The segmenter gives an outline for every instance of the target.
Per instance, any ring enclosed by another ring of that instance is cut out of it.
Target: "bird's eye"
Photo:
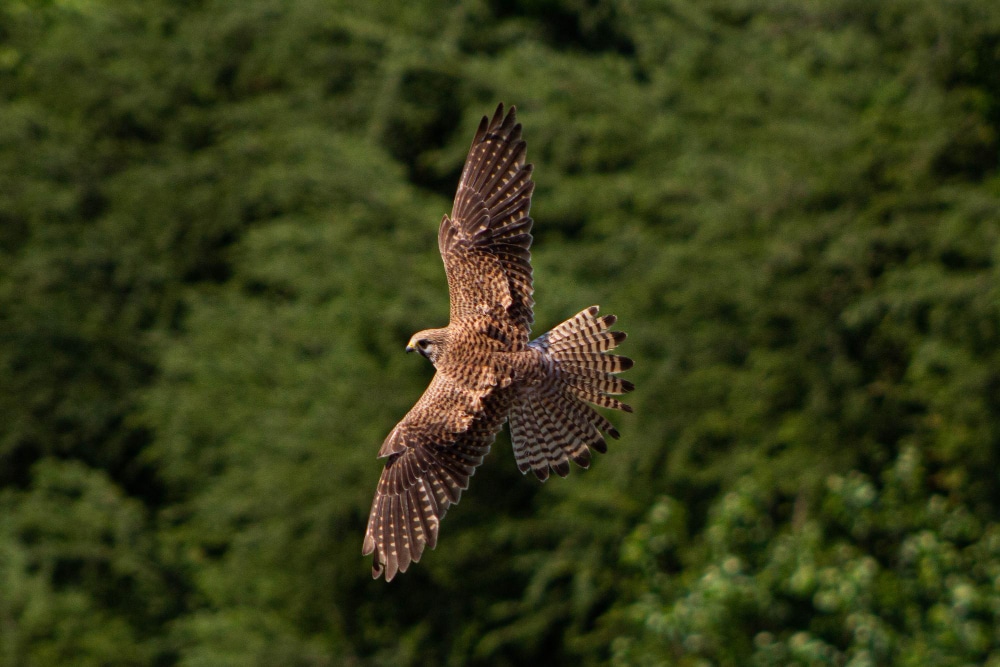
[[[425,339],[420,339],[422,340],[417,341],[417,346],[422,350],[426,350],[429,346],[429,341]]]

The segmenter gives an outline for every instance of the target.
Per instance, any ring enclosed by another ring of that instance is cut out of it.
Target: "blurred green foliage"
[[[439,664],[1000,665],[1000,5],[987,0],[783,1],[578,0],[429,2],[142,0],[13,0],[0,9],[0,665],[380,665]],[[535,266],[538,332],[594,302],[619,315],[635,365],[635,415],[616,418],[624,435],[590,470],[542,486],[516,472],[505,435],[443,527],[441,546],[395,582],[372,581],[360,549],[383,437],[418,396],[432,369],[400,352],[411,332],[445,322],[448,296],[433,233],[450,200],[473,129],[499,100],[518,105],[537,181]]]

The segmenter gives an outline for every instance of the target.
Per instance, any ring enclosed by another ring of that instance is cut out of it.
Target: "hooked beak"
[[[408,344],[405,349],[405,352],[410,353],[416,350],[416,347],[410,344]]]

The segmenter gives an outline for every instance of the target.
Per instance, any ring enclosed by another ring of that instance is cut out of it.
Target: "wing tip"
[[[517,109],[516,105],[510,105],[505,112],[505,104],[501,101],[497,106],[492,117],[482,116],[473,144],[479,143],[487,135],[493,133],[499,133],[509,137],[519,137],[522,129],[521,124],[517,122]]]
[[[500,101],[497,106],[491,120],[489,120],[489,126],[492,127],[496,125],[504,116],[504,109],[505,105],[503,101]],[[482,121],[487,121],[488,117],[484,116]]]
[[[362,551],[362,556],[367,556],[372,554],[375,549],[375,543],[370,531],[366,533],[364,540]]]

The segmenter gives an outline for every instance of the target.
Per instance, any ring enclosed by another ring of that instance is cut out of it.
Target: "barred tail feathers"
[[[634,384],[615,375],[632,367],[633,363],[629,358],[608,353],[625,339],[625,332],[608,330],[616,321],[614,314],[597,318],[598,306],[592,306],[564,322],[532,342],[530,346],[541,350],[552,363],[553,371],[549,380],[535,387],[513,405],[509,418],[515,460],[523,474],[531,469],[541,481],[547,480],[550,468],[562,477],[568,475],[570,459],[585,469],[590,464],[591,448],[603,453],[608,449],[602,432],[617,440],[619,434],[610,421],[586,403],[629,412],[633,409],[613,396],[633,391]]]

